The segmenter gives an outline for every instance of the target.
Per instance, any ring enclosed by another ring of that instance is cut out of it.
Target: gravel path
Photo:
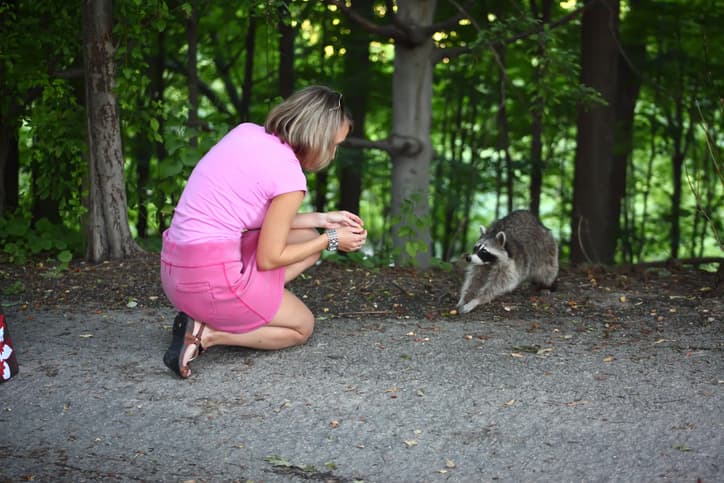
[[[18,377],[0,386],[0,481],[294,481],[386,482],[487,481],[670,481],[724,481],[723,331],[721,313],[709,312],[706,318],[681,316],[653,323],[651,317],[631,318],[616,331],[602,330],[602,321],[571,316],[549,320],[485,320],[485,310],[478,311],[476,320],[375,320],[336,318],[318,321],[315,334],[305,346],[273,353],[233,348],[212,348],[192,364],[193,377],[182,382],[166,369],[160,358],[169,342],[173,312],[167,309],[143,309],[79,314],[57,310],[39,311],[11,307],[5,311],[21,365]]]

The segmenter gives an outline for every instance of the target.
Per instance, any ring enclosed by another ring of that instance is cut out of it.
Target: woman
[[[188,364],[204,350],[215,345],[239,346],[269,350],[285,348],[305,343],[313,332],[314,316],[301,300],[283,286],[315,263],[323,250],[357,251],[365,244],[367,233],[359,216],[345,211],[322,213],[298,213],[307,190],[304,170],[317,171],[326,168],[351,129],[351,118],[344,108],[341,94],[322,86],[311,86],[296,92],[269,112],[264,126],[244,122],[232,130],[202,158],[191,174],[177,206],[169,229],[164,232],[161,259],[161,278],[164,291],[171,302],[180,312],[174,321],[172,342],[164,356],[164,363],[182,379],[191,375]]]

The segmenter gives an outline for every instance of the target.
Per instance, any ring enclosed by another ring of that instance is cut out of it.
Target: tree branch
[[[216,107],[218,111],[226,115],[230,115],[231,113],[226,105],[207,84],[199,80],[198,85],[200,92]],[[171,71],[185,75],[188,75],[185,65],[175,59],[171,59],[166,64],[167,68]]]
[[[593,5],[597,3],[598,0],[593,0],[587,3],[570,13],[554,21],[527,31],[518,34],[501,41],[500,43],[509,44],[542,32],[546,28],[552,30],[573,20],[578,16],[584,14],[582,13]]]
[[[393,156],[414,156],[420,152],[423,146],[420,140],[413,137],[396,135],[392,134],[387,139],[376,141],[356,137],[348,138],[342,143],[343,146],[348,147],[366,149],[376,149],[384,151]]]
[[[397,41],[406,42],[404,33],[392,26],[382,26],[372,22],[347,6],[342,0],[328,0],[329,3],[336,6],[343,14],[356,23],[365,31],[387,38],[391,38]]]

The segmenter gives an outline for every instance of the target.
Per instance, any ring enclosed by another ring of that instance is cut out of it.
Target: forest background
[[[326,84],[340,91],[356,127],[328,171],[308,176],[307,210],[346,209],[361,214],[369,231],[367,253],[350,257],[360,263],[435,265],[453,261],[476,240],[479,228],[517,208],[531,209],[556,234],[565,261],[613,264],[687,258],[710,261],[722,256],[724,177],[720,166],[724,104],[724,0],[467,1],[463,0],[246,1],[19,0],[0,2],[0,252],[1,260],[21,263],[34,256],[55,256],[62,267],[78,256],[94,261],[125,258],[140,249],[157,250],[188,175],[204,153],[238,122],[263,122],[268,109],[295,90],[309,84]]]

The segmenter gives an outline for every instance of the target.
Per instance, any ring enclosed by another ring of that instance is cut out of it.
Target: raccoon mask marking
[[[472,253],[466,256],[466,261],[474,265],[492,264],[497,262],[502,258],[509,258],[506,245],[506,236],[504,232],[498,232],[494,238],[485,238],[485,227],[480,227],[481,237],[475,245]]]

